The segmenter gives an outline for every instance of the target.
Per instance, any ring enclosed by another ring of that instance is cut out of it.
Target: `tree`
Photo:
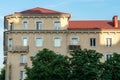
[[[0,80],[5,80],[5,67],[3,67],[0,74]]]
[[[36,55],[37,56],[31,57],[32,64],[32,68],[28,67],[26,68],[26,72],[27,76],[26,80],[67,80],[69,72],[70,72],[69,64],[69,60],[67,56],[60,55],[54,54],[56,53],[52,51],[47,49],[43,49],[43,50],[38,52]]]
[[[76,50],[71,53],[69,58],[66,56],[55,54],[56,53],[52,51],[47,49],[43,49],[43,50],[38,52],[35,56],[31,57],[32,65],[32,67],[26,67],[26,72],[27,76],[26,80],[119,80],[120,78],[120,54],[118,54],[114,53],[111,58],[110,58],[106,61],[103,63],[100,62],[100,58],[101,59],[103,55],[102,54],[97,52],[94,50],[86,50],[88,49],[80,50]]]
[[[101,78],[101,80],[120,80],[120,54],[114,53],[110,58],[103,63],[103,72]]]
[[[77,50],[72,52],[71,55],[71,60],[70,58],[71,64],[71,71],[70,80],[98,80],[101,74],[101,64],[100,59],[102,56],[103,55],[99,53],[94,50],[89,50],[86,49],[82,50]]]

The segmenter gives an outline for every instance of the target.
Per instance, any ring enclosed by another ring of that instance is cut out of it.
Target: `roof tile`
[[[109,20],[97,20],[91,21],[93,20],[89,20],[87,21],[69,21],[69,25],[68,29],[71,30],[84,29],[120,29],[120,20],[119,23],[118,28],[116,28],[113,26],[113,22]]]
[[[19,12],[15,12],[15,14],[63,14],[65,13],[56,11],[43,8],[37,7],[35,8],[34,8],[27,10]]]

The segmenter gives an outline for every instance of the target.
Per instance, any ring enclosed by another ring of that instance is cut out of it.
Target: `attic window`
[[[60,30],[61,26],[60,21],[54,21],[54,30]]]
[[[28,21],[23,21],[22,23],[23,29],[27,29],[28,27]]]
[[[36,24],[36,30],[42,30],[43,25],[42,22],[43,21],[37,21]]]
[[[13,30],[14,26],[14,25],[13,21],[11,24],[10,22],[9,30]]]

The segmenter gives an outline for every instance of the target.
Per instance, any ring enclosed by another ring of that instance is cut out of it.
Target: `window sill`
[[[113,46],[107,46],[105,47],[111,48]]]
[[[27,63],[20,63],[20,66],[27,66]]]
[[[97,46],[91,46],[89,47],[95,48]]]
[[[62,46],[53,46],[56,48],[60,48]]]
[[[42,48],[44,46],[34,46],[37,48]]]

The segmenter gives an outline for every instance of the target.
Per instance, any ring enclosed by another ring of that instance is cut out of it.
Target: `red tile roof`
[[[120,24],[120,20],[119,22],[119,26],[118,24],[119,27],[117,28],[114,27],[113,25],[113,21],[111,20],[112,21],[108,20],[90,20],[86,21],[69,21],[69,25],[68,29],[71,30],[84,29],[120,29]],[[35,8],[34,8],[27,10],[19,12],[14,13],[16,14],[67,14],[65,13],[56,11],[43,8],[37,7]]]
[[[43,8],[37,7],[35,8],[34,8],[27,10],[19,12],[15,12],[15,14],[64,14],[66,13],[56,11]]]
[[[117,28],[116,28],[113,26],[113,22],[108,20],[97,20],[91,21],[93,20],[89,20],[87,21],[69,21],[69,25],[68,29],[71,30],[83,29],[120,29],[120,24],[120,20],[119,22],[119,26],[118,24],[119,27]]]

